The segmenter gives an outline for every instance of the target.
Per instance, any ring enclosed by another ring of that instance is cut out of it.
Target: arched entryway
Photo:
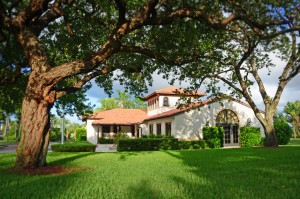
[[[228,109],[224,109],[218,113],[216,120],[216,125],[218,126],[222,126],[224,129],[224,146],[239,146],[239,121],[237,115],[234,111]]]

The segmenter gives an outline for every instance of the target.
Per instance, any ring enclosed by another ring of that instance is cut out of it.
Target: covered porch
[[[125,133],[130,138],[137,138],[141,137],[140,132],[140,128],[139,123],[135,123],[137,124],[93,124],[93,126],[95,126],[97,130],[97,138],[103,138],[110,139],[114,139],[117,133],[122,132],[120,133]]]

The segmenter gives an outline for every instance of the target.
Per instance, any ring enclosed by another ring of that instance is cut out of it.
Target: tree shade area
[[[200,198],[219,198],[222,194],[222,198],[298,198],[299,194],[298,190],[300,181],[300,150],[299,146],[284,147],[275,149],[261,148],[252,148],[217,150],[194,150],[172,151],[108,153],[49,153],[48,160],[50,166],[59,165],[65,168],[64,174],[42,175],[27,176],[10,173],[7,169],[13,167],[15,154],[0,154],[1,163],[0,170],[1,198],[8,198],[59,198],[121,198],[125,199],[140,198],[146,199],[161,198],[185,198],[189,199]]]
[[[189,79],[196,89],[208,78],[212,80],[207,83],[207,90],[217,94],[216,81],[224,82],[238,96],[243,96],[251,106],[264,128],[269,146],[277,146],[274,130],[273,118],[283,90],[287,83],[299,73],[299,44],[297,38],[299,31],[299,2],[293,0],[279,1],[231,1],[223,0],[214,2],[208,1],[165,1],[153,0],[137,1],[133,0],[125,1],[120,0],[108,1],[95,0],[91,1],[55,0],[28,0],[24,1],[0,1],[0,85],[3,86],[21,81],[26,78],[26,87],[22,104],[22,135],[16,158],[16,169],[31,167],[40,167],[45,165],[49,139],[50,117],[51,108],[59,103],[64,110],[68,101],[77,108],[80,97],[84,100],[84,91],[90,86],[89,82],[93,79],[110,94],[112,89],[112,82],[117,80],[133,93],[145,92],[152,81],[151,75],[155,71],[167,78]],[[258,74],[259,69],[272,66],[270,59],[265,53],[280,50],[280,58],[288,61],[279,80],[277,92],[274,97],[268,95]],[[265,118],[261,113],[252,99],[248,87],[256,81],[265,106]],[[113,75],[114,70],[117,75]]]

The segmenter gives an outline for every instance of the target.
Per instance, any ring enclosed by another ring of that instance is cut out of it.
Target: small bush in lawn
[[[130,139],[126,138],[124,139],[120,139],[118,140],[117,149],[119,151],[142,151],[161,150],[171,150],[178,149],[178,139],[172,138],[146,138]]]
[[[203,137],[207,144],[209,148],[218,148],[223,147],[224,137],[224,131],[223,127],[217,127],[213,126],[215,127],[204,127],[203,130]]]
[[[102,137],[98,139],[98,143],[103,144],[114,144],[114,139],[104,138]]]
[[[179,149],[203,149],[207,148],[207,144],[206,144],[205,140],[194,140],[190,141],[181,141],[177,142],[179,143]]]
[[[51,145],[51,147],[52,151],[57,152],[95,152],[96,146],[86,141],[84,142],[68,142],[64,144],[55,144]]]
[[[240,132],[240,142],[242,147],[247,147],[260,146],[261,142],[261,135],[260,128],[256,127],[248,126],[243,126],[245,127],[241,127]]]
[[[79,127],[81,128],[77,128],[75,131],[76,135],[76,141],[86,141],[87,139],[87,135],[86,128],[84,127]]]
[[[279,122],[274,122],[274,124],[275,132],[278,144],[283,145],[287,145],[290,140],[292,133],[292,128],[287,124],[289,123],[283,122],[277,121]]]

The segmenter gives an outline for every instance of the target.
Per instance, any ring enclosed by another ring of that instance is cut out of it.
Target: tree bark
[[[276,137],[275,130],[273,122],[270,125],[269,123],[267,127],[265,127],[265,138],[266,136],[265,140],[266,138],[265,145],[267,147],[278,147],[278,143]]]
[[[21,121],[22,125],[22,134],[20,142],[17,150],[17,154],[15,166],[16,169],[19,170],[27,168],[34,168],[41,167],[46,165],[46,158],[49,141],[50,117],[50,110],[53,104],[48,103],[44,100],[33,99],[31,96],[26,95],[23,101],[22,108],[22,117]]]

